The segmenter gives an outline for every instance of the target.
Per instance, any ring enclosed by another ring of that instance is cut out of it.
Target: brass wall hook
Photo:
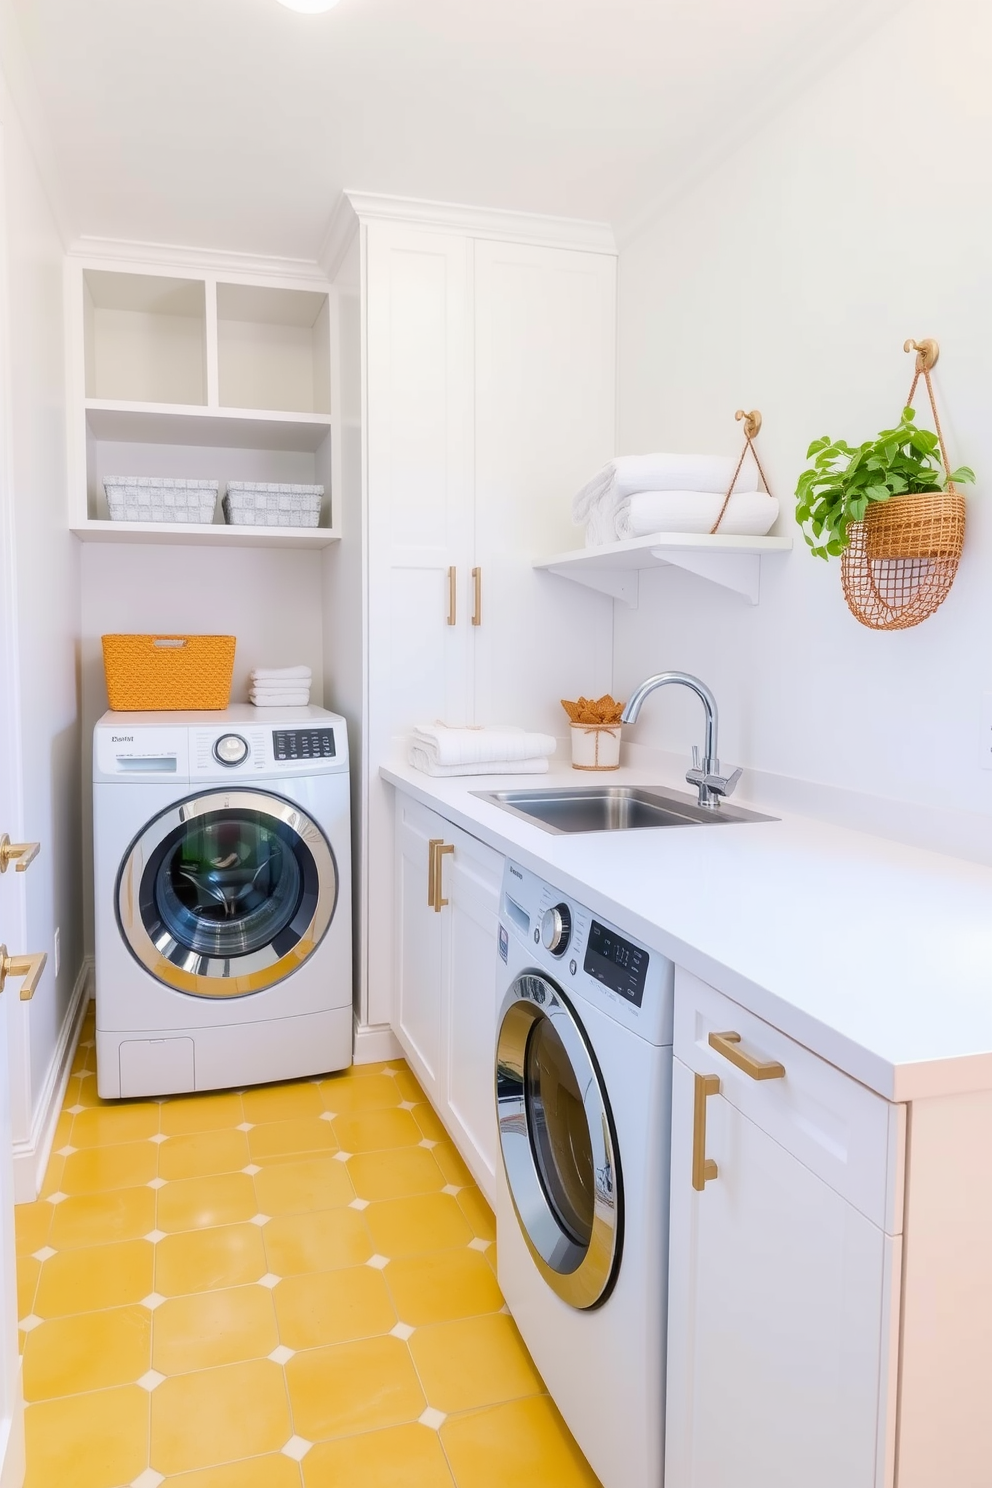
[[[753,410],[746,412],[742,409],[738,409],[735,414],[735,419],[740,422],[742,421],[745,434],[748,439],[754,439],[760,431],[762,423],[762,416],[758,410]]]
[[[938,361],[939,355],[939,344],[934,338],[926,338],[919,342],[913,339],[907,339],[904,344],[904,352],[917,351],[916,368],[917,373],[924,373],[932,369]]]

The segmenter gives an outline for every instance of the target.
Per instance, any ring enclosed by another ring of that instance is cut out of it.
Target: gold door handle
[[[457,570],[455,566],[448,566],[448,603],[447,626],[455,626],[457,618]]]
[[[428,907],[437,910],[436,899],[437,895],[438,865],[437,850],[443,843],[443,839],[429,839],[428,881]]]
[[[761,1061],[739,1049],[742,1037],[739,1033],[731,1031],[723,1033],[711,1033],[708,1038],[708,1045],[755,1081],[763,1081],[784,1078],[786,1072],[784,1067],[779,1061]]]
[[[449,900],[443,897],[443,857],[449,854],[454,854],[454,845],[439,841],[435,849],[434,911],[438,913],[449,904]]]
[[[473,567],[472,572],[474,595],[474,604],[472,620],[472,625],[477,627],[482,625],[482,567]]]
[[[38,855],[40,848],[40,842],[20,843],[12,843],[8,834],[4,833],[0,837],[0,873],[6,872],[11,861],[15,862],[17,872],[24,872]]]
[[[4,987],[8,976],[23,979],[20,994],[20,1000],[27,1001],[34,997],[47,962],[47,953],[19,956],[10,956],[5,945],[0,945],[0,992]]]
[[[711,1074],[704,1075],[696,1073],[694,1079],[693,1145],[692,1156],[692,1187],[702,1193],[707,1182],[717,1178],[718,1170],[716,1162],[705,1156],[706,1142],[706,1103],[708,1096],[720,1094],[720,1081],[718,1076]]]

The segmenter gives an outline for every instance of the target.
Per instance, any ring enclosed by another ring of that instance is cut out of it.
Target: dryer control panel
[[[504,873],[500,920],[499,956],[514,977],[532,965],[554,979],[565,993],[593,1003],[649,1041],[660,1045],[673,1042],[674,965],[669,957],[644,945],[627,931],[586,907],[527,869],[507,859]]]

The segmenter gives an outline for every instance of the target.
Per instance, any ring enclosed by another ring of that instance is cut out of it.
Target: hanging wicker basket
[[[946,491],[900,495],[870,504],[862,522],[848,526],[848,544],[841,556],[842,587],[849,609],[860,623],[871,629],[887,631],[915,627],[935,612],[952,588],[963,548],[965,528],[965,499],[949,481]],[[916,372],[907,402],[911,404],[920,375],[925,377],[945,469],[949,468],[929,373],[938,355],[935,342],[907,343],[919,352]]]

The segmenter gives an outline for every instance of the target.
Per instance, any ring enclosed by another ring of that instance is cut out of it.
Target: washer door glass
[[[244,791],[191,798],[156,817],[132,844],[121,868],[117,897],[119,925],[132,953],[159,980],[177,990],[201,996],[240,996],[270,987],[298,968],[318,946],[331,920],[337,895],[337,873],[330,847],[316,825],[295,805],[264,793]]]
[[[545,1280],[561,1298],[577,1308],[591,1308],[605,1301],[616,1279],[622,1247],[622,1189],[615,1136],[606,1093],[593,1055],[578,1018],[560,990],[541,975],[530,973],[518,978],[509,992],[498,1040],[496,1082],[501,1151],[509,1189],[525,1241]]]

